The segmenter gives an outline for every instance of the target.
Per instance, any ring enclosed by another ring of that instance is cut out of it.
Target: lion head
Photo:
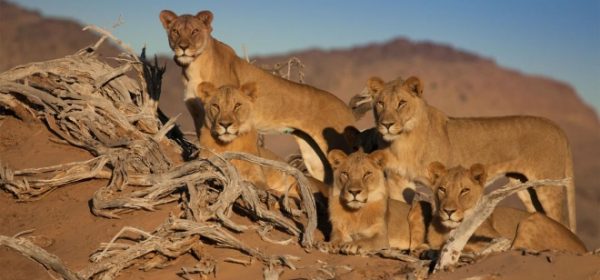
[[[433,162],[428,166],[429,178],[432,183],[432,189],[435,197],[436,213],[443,225],[451,229],[456,228],[463,220],[465,216],[470,215],[470,211],[476,204],[483,194],[486,177],[486,173],[482,164],[473,164],[469,169],[459,166],[449,169],[439,162]]]
[[[353,211],[358,210],[367,204],[376,202],[387,199],[388,193],[386,188],[385,179],[383,168],[385,158],[385,154],[381,151],[377,151],[370,154],[366,154],[360,151],[347,155],[342,150],[333,150],[328,154],[328,158],[334,170],[334,184],[331,190],[330,199],[339,199],[339,203],[347,209]]]
[[[411,77],[406,80],[399,78],[393,81],[386,83],[381,79],[377,77],[371,77],[367,84],[367,92],[372,95],[374,115],[377,129],[382,135],[384,140],[391,142],[403,134],[409,132],[416,126],[423,111],[426,106],[422,97],[423,89],[421,81],[416,77]]]
[[[194,16],[190,15],[184,15],[178,16],[170,10],[163,10],[160,14],[160,19],[164,28],[167,32],[170,47],[173,51],[175,61],[181,66],[187,66],[197,57],[203,52],[209,42],[210,36],[212,30],[211,23],[214,15],[209,11],[201,11]]]
[[[239,136],[252,130],[253,129],[252,116],[253,107],[256,96],[256,84],[252,82],[245,84],[238,88],[233,86],[227,85],[217,88],[211,82],[203,82],[198,85],[197,89],[197,93],[201,100],[203,100],[205,112],[205,124],[214,138],[226,143],[230,142]]]

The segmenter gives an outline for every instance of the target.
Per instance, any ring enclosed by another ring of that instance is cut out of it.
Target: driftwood
[[[88,160],[39,168],[13,170],[0,161],[0,188],[12,194],[21,202],[36,201],[57,188],[88,179],[108,179],[108,184],[96,191],[92,198],[91,211],[96,215],[108,218],[117,218],[124,212],[138,210],[152,211],[162,204],[179,201],[182,211],[151,232],[146,232],[130,227],[125,228],[90,257],[92,265],[77,273],[71,272],[55,257],[23,239],[2,238],[2,245],[9,246],[57,272],[65,279],[113,279],[125,268],[136,265],[144,269],[166,266],[178,256],[189,253],[201,257],[197,246],[210,245],[238,250],[262,262],[272,271],[280,271],[275,266],[293,267],[294,256],[271,256],[246,245],[231,234],[258,227],[236,224],[229,217],[234,207],[260,222],[259,235],[269,242],[279,242],[268,238],[267,231],[274,228],[292,235],[284,243],[299,242],[307,249],[312,247],[317,221],[315,202],[306,179],[302,173],[286,164],[245,154],[228,153],[206,159],[196,159],[175,165],[166,155],[167,148],[184,155],[196,148],[179,133],[174,133],[176,118],[169,119],[158,111],[162,73],[165,69],[148,63],[143,54],[140,59],[130,48],[107,32],[96,27],[86,27],[102,35],[97,43],[70,56],[49,61],[19,66],[0,74],[0,112],[10,112],[24,121],[41,122],[58,137],[60,141],[89,151],[93,157]],[[283,212],[269,210],[264,200],[274,195],[243,180],[228,160],[239,159],[274,168],[290,175],[298,180],[301,198],[301,209],[293,209],[288,205],[287,192],[281,200]],[[106,39],[110,39],[128,52],[115,59],[119,65],[111,67],[97,56],[96,50]],[[203,265],[193,269],[183,269],[183,275],[214,272],[214,267]],[[126,231],[142,236],[136,242],[120,242]],[[292,66],[302,67],[299,61],[293,60],[286,65],[289,76]],[[275,68],[280,73],[283,67]]]
[[[462,251],[467,242],[475,231],[492,213],[498,203],[507,197],[519,191],[539,186],[551,186],[564,187],[570,180],[570,178],[558,180],[545,180],[531,181],[523,183],[510,182],[508,185],[493,191],[483,196],[477,203],[471,212],[471,216],[466,216],[461,224],[449,234],[448,241],[443,247],[435,267],[436,271],[447,268],[456,264],[459,260]]]
[[[35,245],[31,242],[24,238],[17,238],[0,235],[0,246],[6,246],[43,265],[46,269],[51,270],[59,274],[63,278],[69,280],[77,280],[82,279],[81,277],[67,268],[61,260],[56,256]]]
[[[305,66],[297,57],[291,57],[287,62],[283,63],[276,63],[274,66],[264,65],[259,66],[266,71],[276,76],[281,77],[285,79],[291,80],[293,75],[294,69],[297,74],[297,81],[300,83],[304,83],[304,79],[305,75],[303,70]]]

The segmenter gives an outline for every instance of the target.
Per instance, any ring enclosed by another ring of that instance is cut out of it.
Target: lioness
[[[376,126],[383,139],[391,143],[389,149],[390,153],[396,156],[396,161],[387,166],[406,178],[417,182],[427,177],[427,166],[429,162],[439,161],[448,166],[469,165],[478,162],[486,165],[492,182],[503,175],[523,180],[550,179],[560,179],[573,176],[572,157],[568,141],[564,133],[557,125],[546,119],[538,117],[520,116],[480,118],[453,118],[427,104],[423,97],[423,87],[419,78],[411,77],[404,81],[400,79],[386,83],[375,77],[369,80],[367,86],[373,97]],[[570,183],[566,189],[549,186],[543,186],[535,189],[539,203],[523,192],[518,194],[530,212],[537,210],[569,227],[574,232],[576,227],[575,210],[575,195],[574,184]]]
[[[496,207],[493,213],[476,231],[465,248],[468,251],[480,252],[492,239],[503,237],[512,241],[511,249],[524,249],[537,251],[550,250],[559,250],[580,253],[586,252],[586,248],[576,235],[559,223],[538,212],[530,213],[507,207]],[[468,169],[458,166],[447,170],[444,165],[438,162],[429,164],[429,175],[432,182],[436,209],[427,234],[428,243],[434,249],[440,249],[446,241],[447,234],[453,229],[459,226],[465,217],[472,215],[471,210],[482,197],[486,180],[486,170],[482,164],[474,164]]]
[[[332,148],[350,150],[342,135],[343,128],[354,123],[354,118],[350,109],[338,98],[332,94],[307,85],[295,83],[273,75],[239,58],[231,47],[211,37],[213,14],[209,11],[202,11],[195,15],[177,15],[171,11],[165,10],[160,13],[160,19],[167,32],[170,46],[174,53],[174,60],[182,67],[186,105],[195,120],[196,132],[201,130],[203,110],[196,97],[195,92],[197,85],[204,81],[213,83],[218,86],[229,84],[237,86],[249,82],[255,82],[262,90],[255,103],[254,122],[260,133],[293,133],[299,146],[308,170],[313,177],[329,183],[332,177],[331,169],[326,159],[326,153]]]
[[[255,83],[246,83],[239,88],[227,85],[216,88],[211,82],[201,82],[196,91],[200,98],[205,101],[205,121],[200,132],[200,145],[205,149],[201,149],[201,156],[210,157],[212,152],[219,153],[229,151],[245,152],[273,160],[281,160],[271,152],[258,146],[258,134],[253,122],[254,106],[259,94]],[[295,197],[299,196],[295,178],[270,168],[262,168],[258,165],[241,160],[233,160],[232,162],[244,178],[265,189],[269,189],[281,194],[291,187],[290,194]],[[308,178],[314,192],[318,191],[326,195],[329,188],[321,182]]]
[[[330,241],[334,246],[340,246],[343,252],[353,254],[392,247],[402,249],[411,249],[411,232],[418,229],[411,229],[409,225],[409,213],[411,208],[408,204],[395,200],[389,199],[386,179],[382,167],[385,160],[385,154],[379,151],[369,154],[358,151],[347,156],[342,150],[332,150],[328,157],[334,169],[334,183],[329,196],[329,212],[332,229]]]

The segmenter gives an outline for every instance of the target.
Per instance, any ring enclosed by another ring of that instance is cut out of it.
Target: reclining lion
[[[570,146],[564,133],[557,125],[546,119],[538,117],[520,116],[477,118],[452,118],[430,105],[423,98],[423,87],[419,78],[411,77],[404,81],[400,79],[386,83],[375,77],[369,80],[366,92],[371,94],[377,130],[385,141],[390,143],[388,151],[396,157],[395,161],[386,166],[412,182],[418,182],[427,177],[427,166],[430,162],[439,161],[448,166],[469,165],[478,162],[485,164],[491,181],[503,176],[524,180],[573,178],[573,167]],[[575,210],[575,187],[572,182],[565,188],[550,186],[542,186],[535,189],[538,202],[525,192],[517,193],[530,212],[539,211],[567,226],[574,232],[576,227]],[[535,191],[529,190],[530,194]]]
[[[411,214],[411,206],[405,203],[391,199],[389,199],[387,181],[382,167],[385,161],[385,153],[378,151],[370,154],[366,154],[360,151],[347,155],[339,150],[332,150],[328,157],[334,169],[334,183],[329,195],[329,212],[332,228],[330,243],[334,246],[339,246],[342,253],[355,254],[367,251],[372,251],[391,247],[401,249],[412,249],[413,245],[417,245],[422,242],[425,229],[420,216]],[[414,242],[410,238],[417,238],[418,242]],[[415,219],[416,223],[412,223],[410,219]]]
[[[586,248],[576,235],[559,223],[538,212],[532,213],[506,207],[496,207],[492,214],[475,232],[465,247],[465,251],[479,252],[490,244],[493,239],[502,237],[511,240],[511,249],[525,249],[535,251],[556,250],[582,253],[586,252]],[[468,169],[458,166],[447,170],[440,162],[430,163],[429,170],[430,181],[434,182],[432,188],[436,206],[432,221],[428,228],[427,241],[432,249],[440,249],[447,240],[447,234],[453,229],[459,226],[465,217],[471,215],[470,211],[482,197],[486,180],[486,170],[482,164],[474,164]]]
[[[291,133],[295,136],[308,170],[314,178],[330,183],[332,176],[331,169],[326,159],[326,152],[335,148],[348,151],[349,147],[342,134],[345,127],[353,124],[355,120],[351,111],[340,99],[328,92],[306,85],[295,83],[273,75],[257,67],[238,57],[232,48],[211,36],[213,14],[209,11],[202,11],[195,15],[177,15],[171,11],[165,10],[160,13],[160,19],[168,35],[170,46],[174,53],[174,59],[182,68],[185,91],[185,103],[194,120],[197,134],[199,133],[204,113],[195,93],[197,86],[202,82],[210,82],[217,86],[228,85],[238,86],[253,81],[262,89],[255,103],[254,124],[260,133]]]

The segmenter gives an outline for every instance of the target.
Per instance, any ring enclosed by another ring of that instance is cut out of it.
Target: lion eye
[[[377,109],[382,109],[384,107],[384,103],[382,101],[378,101],[376,104]]]
[[[464,195],[470,192],[470,189],[468,188],[464,188],[466,189],[462,189],[460,195]]]
[[[219,113],[219,109],[220,110],[218,105],[214,104],[212,104],[210,108],[210,111],[212,115],[215,115]]]
[[[346,182],[348,179],[348,173],[346,172],[342,172],[340,175],[340,181],[342,182]]]
[[[402,108],[406,105],[406,101],[405,100],[401,100],[398,104],[397,108],[398,110]]]
[[[198,31],[197,27],[196,29],[193,29],[191,34],[194,35],[198,32]]]
[[[240,109],[241,105],[240,103],[236,103],[234,107],[234,112],[236,112]]]
[[[372,174],[373,173],[369,171],[365,173],[363,177],[364,180],[369,179]]]
[[[445,194],[446,193],[446,189],[444,187],[440,187],[439,186],[438,191],[440,194]]]
[[[178,30],[174,28],[173,30],[172,28],[172,34],[176,36],[179,36],[179,34]]]

